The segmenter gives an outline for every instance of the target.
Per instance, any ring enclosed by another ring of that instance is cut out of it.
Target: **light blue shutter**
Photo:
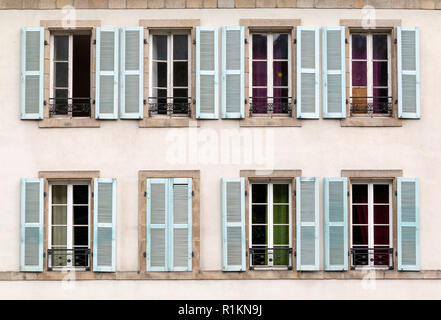
[[[20,271],[29,272],[43,272],[43,240],[44,220],[43,216],[44,200],[44,184],[43,179],[36,178],[34,179],[21,179],[21,205],[20,209],[21,213],[20,246]]]
[[[117,119],[118,103],[118,81],[119,77],[118,70],[118,65],[119,61],[118,54],[119,47],[118,42],[119,37],[118,28],[104,28],[98,27],[96,31],[96,90],[95,113],[95,117],[98,119]]]
[[[324,262],[325,270],[329,271],[334,270],[348,270],[348,215],[347,178],[325,178],[324,181]]]
[[[168,261],[169,260],[168,255],[170,243],[168,235],[168,227],[169,223],[168,219],[169,203],[168,196],[169,184],[167,179],[147,179],[146,183],[147,193],[146,206],[147,204],[146,229],[147,235],[146,239],[147,243],[147,249],[146,256],[147,260],[146,267],[146,271],[167,271]]]
[[[310,271],[319,269],[319,208],[318,199],[319,195],[318,188],[318,178],[306,178],[296,177],[296,236],[296,250],[297,270],[302,271]]]
[[[244,106],[245,102],[244,93],[244,26],[239,27],[223,27],[222,30],[222,118],[244,118]]]
[[[184,178],[178,178],[174,179],[170,179],[169,188],[170,186],[169,199],[170,203],[169,208],[173,208],[169,213],[170,228],[169,233],[170,244],[172,248],[169,252],[170,256],[169,260],[171,264],[167,267],[169,271],[192,271],[192,180]]]
[[[297,118],[304,118],[308,119],[319,118],[319,36],[319,27],[297,27]]]
[[[324,27],[322,30],[322,88],[323,110],[323,118],[346,118],[346,87],[345,54],[345,27]]]
[[[44,74],[44,28],[40,27],[36,28],[23,28],[21,36],[21,45],[22,49],[21,54],[21,96],[20,101],[21,115],[21,119],[43,119],[43,106]]]
[[[398,260],[398,270],[415,271],[420,271],[420,229],[419,218],[420,214],[419,183],[419,179],[415,178],[397,178],[397,212],[398,246],[397,250]]]
[[[398,69],[398,118],[420,118],[420,55],[419,32],[419,27],[398,27],[397,33]]]
[[[116,246],[116,179],[112,179],[94,178],[94,202],[93,245],[93,272],[115,272]]]
[[[222,189],[222,241],[223,263],[223,271],[246,271],[245,250],[245,182],[244,178],[223,178],[221,187]]]
[[[121,29],[121,89],[120,100],[121,112],[120,117],[123,119],[143,119],[144,75],[144,31],[143,27],[126,27]]]
[[[218,106],[219,102],[218,93],[218,32],[217,28],[203,27],[197,27],[196,30],[196,117],[202,119],[218,119]]]

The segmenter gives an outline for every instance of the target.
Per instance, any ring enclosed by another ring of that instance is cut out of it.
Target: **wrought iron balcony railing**
[[[351,269],[355,269],[357,267],[369,266],[376,267],[386,267],[390,270],[394,269],[393,260],[393,248],[351,248],[350,252],[351,254]]]
[[[271,116],[274,114],[278,115],[283,114],[292,115],[293,106],[292,105],[292,97],[249,97],[249,108],[250,116],[257,115],[265,114]]]
[[[249,249],[249,266],[251,270],[262,268],[284,268],[288,270],[292,270],[292,255],[293,249],[280,247],[281,248],[263,248],[255,247]]]
[[[156,115],[166,115],[170,116],[175,115],[186,115],[191,118],[191,107],[192,101],[191,97],[148,97],[149,111],[149,116]]]
[[[54,248],[52,249],[48,249],[48,265],[48,270],[67,269],[76,269],[88,271],[90,270],[90,262],[91,250],[88,248],[82,248],[66,249]]]
[[[373,97],[351,97],[350,106],[350,110],[351,116],[363,115],[376,116],[392,116],[393,110],[393,98],[384,96],[375,96]]]
[[[52,117],[58,115],[68,115],[74,117],[91,117],[91,98],[81,97],[75,97],[73,98],[53,98],[49,99],[49,116]]]

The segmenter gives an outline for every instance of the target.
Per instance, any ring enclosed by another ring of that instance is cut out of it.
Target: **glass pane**
[[[252,93],[252,103],[253,113],[259,113],[263,114],[267,113],[267,89],[265,88],[253,88]]]
[[[253,184],[252,187],[252,203],[267,203],[267,185],[265,184]]]
[[[159,87],[166,88],[167,86],[167,63],[165,62],[153,62],[152,65],[153,70],[152,71],[152,86],[155,87]]]
[[[389,265],[391,256],[390,258],[388,247],[374,247],[377,249],[374,254],[374,265],[380,265],[382,266],[387,265],[385,266]]]
[[[374,205],[374,224],[389,224],[389,206],[387,205]]]
[[[276,203],[289,203],[289,185],[287,184],[274,184],[273,187],[273,202]]]
[[[52,206],[52,224],[55,225],[63,225],[67,224],[67,207],[65,206]]]
[[[352,208],[352,223],[355,224],[368,224],[368,205],[353,205]]]
[[[387,35],[375,35],[374,33],[373,38],[373,59],[378,59],[387,60],[388,58],[388,50]]]
[[[362,249],[366,247],[367,246],[359,247],[355,247],[354,245],[354,249],[356,249],[353,256],[353,264],[356,265],[368,265],[369,263],[369,253],[367,249]]]
[[[187,60],[188,58],[188,35],[174,35],[173,38],[173,59],[176,60]]]
[[[56,62],[55,65],[55,87],[68,87],[68,75],[69,77],[68,70],[68,63],[66,62]]]
[[[352,229],[353,233],[352,234],[353,240],[353,244],[356,245],[368,245],[368,227],[366,226],[353,226]]]
[[[366,61],[353,61],[352,64],[352,85],[355,86],[366,86],[367,84],[367,65]]]
[[[51,261],[52,266],[54,267],[58,267],[67,266],[67,258],[66,251],[62,250],[58,251],[59,250],[54,250],[52,254]],[[65,247],[63,248],[55,248],[58,249],[66,249]]]
[[[273,58],[276,59],[288,59],[288,34],[273,34],[274,43],[273,44]]]
[[[383,203],[388,204],[389,202],[389,185],[379,185],[377,184],[373,186],[374,192],[374,203]]]
[[[77,248],[75,251],[73,258],[73,265],[76,266],[84,266],[82,267],[88,266],[88,256],[87,251],[82,248]]]
[[[173,65],[173,86],[177,86],[184,87],[188,86],[188,62],[174,62]]]
[[[158,114],[166,114],[167,112],[167,98],[166,100],[167,94],[167,89],[153,89],[153,97],[157,97],[159,99],[150,99],[149,103],[157,104]]]
[[[267,234],[267,226],[252,226],[252,243],[255,244],[261,244],[263,245],[268,243]]]
[[[153,59],[156,60],[167,60],[167,36],[165,35],[153,35]]]
[[[374,113],[382,114],[386,114],[389,113],[389,109],[392,107],[391,102],[388,97],[388,88],[373,88],[374,100],[373,98],[374,108]]]
[[[288,86],[288,62],[284,61],[276,61],[274,62],[273,63],[273,85],[276,86]]]
[[[273,223],[276,224],[289,224],[289,205],[274,205],[273,208]]]
[[[88,245],[88,227],[74,227],[74,231],[73,233],[74,237],[73,242],[74,245]]]
[[[268,223],[267,216],[267,205],[252,205],[252,221],[253,225],[255,223],[264,224]]]
[[[273,253],[273,265],[285,265],[285,266],[289,264],[289,253],[288,246],[280,247],[274,248]]]
[[[352,59],[365,59],[367,58],[367,54],[366,45],[367,44],[366,39],[366,35],[362,34],[353,34],[352,37]]]
[[[53,185],[52,188],[52,203],[55,204],[67,204],[67,186],[65,185]]]
[[[173,102],[174,104],[173,109],[174,113],[176,113],[187,114],[188,112],[189,106],[190,106],[188,98],[188,88],[184,88],[186,89],[173,89],[173,95],[174,97]]]
[[[55,57],[54,57],[56,61],[66,61],[68,60],[69,50],[69,36],[54,36],[54,53]]]
[[[88,225],[88,206],[74,206],[73,209],[73,224],[78,225]]]
[[[252,264],[255,265],[268,265],[268,256],[266,248],[258,247],[253,247],[254,251],[253,253]]]
[[[74,185],[73,188],[73,203],[76,204],[88,204],[88,185]]]
[[[253,86],[266,86],[267,84],[267,62],[265,61],[254,61],[252,65],[253,70],[252,71],[252,82]]]
[[[273,112],[276,113],[288,113],[288,88],[273,88],[273,97],[275,97],[273,100]]]
[[[388,86],[388,63],[387,61],[383,62],[375,62],[374,60],[373,65],[373,85],[376,86]]]
[[[273,235],[273,240],[275,245],[281,245],[285,244],[285,245],[289,244],[289,226],[274,226]]]
[[[352,203],[367,203],[368,201],[368,186],[363,184],[355,184],[353,185],[352,186]]]
[[[252,59],[267,59],[267,35],[259,34],[253,34],[252,43],[253,41],[252,48],[253,52],[252,55]]]
[[[53,226],[52,229],[52,245],[58,246],[61,245],[66,245],[67,243],[67,227],[65,226]]]
[[[389,226],[374,226],[374,241],[375,245],[389,245]]]

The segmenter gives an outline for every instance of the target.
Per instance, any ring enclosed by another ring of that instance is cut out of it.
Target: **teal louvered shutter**
[[[20,209],[21,213],[20,246],[20,271],[29,272],[43,272],[43,240],[44,220],[43,216],[44,200],[44,184],[43,179],[39,178],[31,179],[21,179],[21,205]]]
[[[398,270],[411,271],[420,271],[420,227],[419,220],[420,212],[419,185],[419,179],[415,178],[397,178],[397,214],[398,246],[397,250],[398,260]]]
[[[319,195],[318,188],[318,178],[305,178],[297,177],[296,182],[296,250],[297,270],[302,271],[311,271],[319,269],[319,209],[318,200]]]
[[[397,31],[398,81],[398,118],[420,118],[420,55],[419,32],[419,27],[398,27]]]
[[[118,81],[119,77],[118,70],[118,65],[119,61],[118,54],[119,49],[118,38],[119,40],[118,28],[104,28],[98,27],[96,31],[96,90],[95,113],[95,117],[98,119],[117,119],[118,105]]]
[[[297,27],[297,118],[314,119],[319,117],[319,50],[319,28],[315,27]]]
[[[120,111],[120,117],[123,119],[143,119],[144,91],[144,31],[143,27],[126,27],[121,29],[121,78]]]
[[[44,28],[39,27],[37,28],[23,28],[21,36],[21,45],[22,49],[21,54],[21,95],[20,99],[21,119],[43,119],[43,111],[44,71]]]
[[[93,272],[116,272],[116,206],[116,179],[112,179],[94,178],[94,212],[93,235]]]
[[[170,236],[171,240],[170,243],[173,248],[170,252],[170,260],[169,271],[192,271],[192,180],[184,178],[177,178],[175,179],[170,179],[170,198],[171,203],[168,208],[172,208],[172,214],[169,214],[170,224]]]
[[[168,261],[168,249],[170,245],[168,237],[168,224],[169,226],[168,215],[169,207],[168,194],[169,184],[167,179],[147,179],[146,184],[147,193],[146,202],[147,208],[146,223],[147,241],[146,256],[147,260],[146,267],[146,271],[167,271]]]
[[[346,98],[345,43],[345,27],[324,27],[322,30],[322,89],[323,111],[323,118],[346,118]]]
[[[326,271],[348,270],[348,209],[347,186],[348,181],[347,178],[325,178],[324,181],[324,266]]]
[[[221,187],[222,189],[222,241],[223,263],[223,271],[246,271],[246,260],[245,256],[246,252],[245,245],[245,182],[244,178],[223,178]]]
[[[196,117],[200,119],[218,119],[218,106],[219,102],[218,93],[218,32],[217,28],[205,27],[197,27],[196,30]]]
[[[222,118],[244,118],[244,106],[245,102],[244,93],[244,26],[239,27],[223,27],[222,30]]]

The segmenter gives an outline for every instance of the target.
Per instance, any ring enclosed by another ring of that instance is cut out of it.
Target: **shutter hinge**
[[[245,197],[249,196],[248,195],[247,191],[245,189]]]
[[[93,252],[92,250],[90,254],[92,258],[94,257]]]
[[[297,105],[297,99],[294,99],[294,105]]]
[[[94,106],[96,104],[96,100],[94,98],[92,102],[93,104]]]
[[[245,105],[246,104],[248,103],[246,98],[244,101]]]
[[[47,193],[45,192],[43,192],[44,197],[48,196],[47,195]]]
[[[92,192],[91,195],[92,198],[94,198],[94,192]]]
[[[47,101],[45,99],[43,102],[44,107],[45,106],[47,105]]]
[[[350,251],[348,251],[348,257],[350,257],[351,253],[350,255]]]
[[[349,39],[345,38],[345,43],[348,44],[348,40]]]
[[[248,44],[248,42],[247,38],[244,38],[244,43],[247,44]]]
[[[147,45],[148,43],[147,44],[147,39],[144,39],[144,44]]]
[[[245,252],[246,256],[248,256],[248,251]]]
[[[93,44],[96,45],[96,39],[94,39]]]
[[[349,104],[349,100],[347,98],[346,101],[346,105]]]
[[[147,195],[147,192],[144,192],[144,197],[148,196]]]
[[[295,249],[293,255],[294,253],[294,257],[296,257],[296,251]]]
[[[397,191],[395,191],[395,196],[397,196]]]
[[[293,266],[288,266],[288,270],[293,270]]]
[[[46,256],[46,254],[47,253],[43,252],[43,258],[47,257]]]
[[[350,192],[348,190],[347,194],[348,198],[350,196]]]
[[[143,252],[143,257],[146,258],[146,252]]]
[[[47,46],[48,45],[48,41],[46,40],[44,40],[44,45]]]
[[[295,45],[297,43],[297,39],[294,39],[293,42]]]
[[[397,104],[398,104],[398,100],[396,99],[394,103]]]
[[[397,39],[395,38],[394,40],[394,44],[397,44]]]
[[[195,194],[194,191],[192,191],[192,198]]]
[[[196,99],[193,99],[193,104],[196,104]]]
[[[195,257],[194,251],[192,251],[192,257]]]
[[[294,196],[296,196],[296,190],[294,190]]]
[[[146,105],[147,103],[146,99],[143,100],[143,105]]]
[[[193,44],[196,45],[196,40],[193,40]]]

